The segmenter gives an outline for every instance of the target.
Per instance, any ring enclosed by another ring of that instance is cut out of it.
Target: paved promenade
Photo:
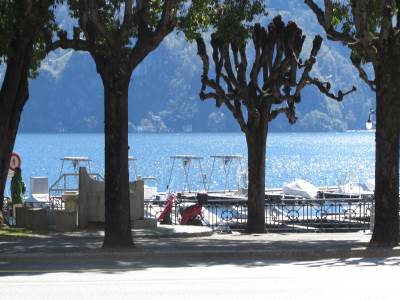
[[[123,249],[110,251],[101,249],[104,232],[97,230],[78,231],[69,233],[54,233],[25,238],[9,237],[0,237],[0,261],[4,261],[45,259],[50,260],[67,259],[116,259],[120,258],[157,260],[168,259],[202,260],[251,259],[283,259],[298,260],[332,258],[363,257],[379,257],[400,256],[400,246],[386,249],[367,249],[370,238],[369,232],[344,233],[328,233],[242,234],[238,233],[226,234],[212,233],[210,229],[204,227],[190,226],[168,226],[164,225],[155,230],[133,230],[135,248],[127,250]]]

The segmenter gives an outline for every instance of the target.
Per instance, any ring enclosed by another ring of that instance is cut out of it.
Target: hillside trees
[[[105,129],[105,233],[103,247],[129,247],[133,245],[131,234],[128,171],[128,89],[133,71],[149,54],[157,48],[164,38],[176,28],[183,30],[189,36],[218,22],[218,15],[227,7],[238,4],[243,9],[239,16],[250,17],[263,8],[262,0],[197,0],[193,1],[183,0],[128,0],[124,1],[82,0],[68,0],[72,15],[78,20],[78,27],[74,28],[73,36],[69,38],[67,32],[60,31],[57,39],[50,48],[70,48],[80,51],[86,51],[92,56],[104,87]]]
[[[229,36],[216,30],[211,36],[212,58],[214,65],[210,77],[210,64],[204,40],[200,35],[197,39],[198,54],[203,62],[202,86],[200,96],[201,100],[215,99],[217,107],[224,105],[230,110],[237,121],[246,138],[248,151],[248,212],[247,231],[252,233],[265,231],[265,211],[264,207],[265,187],[265,164],[266,146],[269,123],[280,114],[284,114],[292,125],[296,120],[296,105],[300,102],[302,89],[308,85],[313,85],[330,98],[341,101],[344,96],[356,88],[346,93],[339,91],[337,95],[330,91],[330,84],[313,77],[310,73],[316,61],[317,55],[322,43],[322,39],[319,35],[314,38],[311,51],[308,58],[303,62],[300,57],[305,39],[301,29],[293,22],[283,23],[281,16],[276,16],[266,29],[259,24],[250,27],[243,25],[243,32],[249,31],[249,35],[245,34],[239,40],[236,36]],[[251,57],[248,53],[250,40],[252,40],[251,50],[254,51],[254,58],[249,62]]]
[[[35,75],[41,60],[45,57],[46,53],[45,48],[45,42],[46,38],[55,28],[53,11],[56,0],[22,0],[18,1],[8,0],[2,0],[0,3],[0,64],[5,64],[5,72],[0,92],[0,212],[2,211],[5,185],[10,161],[10,157],[14,146],[19,124],[21,114],[24,106],[29,97],[29,90],[28,79]]]
[[[351,50],[351,61],[358,71],[360,77],[376,94],[376,150],[375,173],[375,225],[370,244],[375,245],[389,246],[398,244],[399,237],[399,169],[400,97],[399,79],[400,75],[400,2],[391,0],[361,0],[341,1],[325,0],[323,9],[314,0],[304,0],[316,16],[320,25],[325,29],[328,39],[341,42]],[[370,79],[365,68],[368,64],[372,65],[375,78]]]

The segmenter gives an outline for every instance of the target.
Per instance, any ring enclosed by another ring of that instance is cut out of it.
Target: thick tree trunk
[[[248,151],[248,214],[246,231],[249,233],[265,233],[265,166],[266,146],[266,142],[268,127],[264,128],[259,128],[251,130],[246,134],[246,138]]]
[[[0,213],[3,208],[3,202],[6,183],[11,154],[13,150],[18,129],[21,113],[29,95],[28,90],[28,76],[31,59],[32,43],[21,40],[16,40],[12,45],[15,55],[8,58],[6,70],[0,93]]]
[[[133,247],[131,232],[129,189],[128,158],[128,97],[129,77],[120,75],[116,68],[102,74],[105,94],[105,236],[103,246],[107,248],[114,247]]]
[[[14,146],[19,125],[21,113],[23,108],[23,104],[21,105],[16,104],[10,113],[8,113],[5,111],[1,111],[0,116],[0,134],[1,138],[0,149],[0,171],[1,169],[0,178],[0,212],[3,208],[3,202],[6,184],[10,161],[11,156]],[[27,88],[22,91],[17,97],[25,101],[18,101],[19,103],[23,102],[24,103],[28,96]],[[26,79],[26,88],[28,85],[28,81]]]
[[[400,107],[400,88],[397,81],[400,76],[399,64],[400,60],[393,57],[388,57],[385,62],[379,67],[375,67],[375,74],[377,82],[376,127],[376,143],[375,188],[375,223],[374,230],[370,244],[373,245],[388,246],[397,245],[399,238],[399,157]]]

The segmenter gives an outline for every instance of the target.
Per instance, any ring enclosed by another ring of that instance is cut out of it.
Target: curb
[[[383,248],[381,249],[361,247],[359,248],[314,250],[306,249],[294,250],[290,249],[262,250],[243,249],[203,250],[192,249],[186,250],[143,250],[139,248],[129,250],[107,251],[102,249],[98,249],[91,251],[69,252],[48,253],[44,252],[29,254],[24,253],[18,254],[4,254],[0,255],[0,261],[16,261],[21,262],[35,260],[64,260],[102,260],[106,259],[111,260],[116,259],[151,260],[170,260],[174,259],[181,260],[195,260],[199,261],[216,260],[243,260],[247,259],[256,260],[310,260],[335,258],[339,259],[359,257],[363,258],[400,256],[400,249]]]
[[[104,239],[104,232],[98,233],[87,233],[80,235],[78,231],[73,231],[62,233],[54,232],[43,234],[34,234],[31,236],[26,237],[16,236],[0,236],[0,239],[89,239]],[[182,238],[201,237],[205,237],[213,235],[215,233],[211,230],[207,230],[197,231],[192,232],[188,231],[184,231],[178,232],[175,231],[171,232],[138,232],[132,231],[132,237],[135,238]]]

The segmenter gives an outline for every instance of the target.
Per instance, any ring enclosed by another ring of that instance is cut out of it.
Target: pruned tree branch
[[[353,65],[357,70],[359,74],[359,77],[374,91],[376,91],[376,82],[374,78],[374,80],[370,80],[368,77],[368,75],[364,69],[361,63],[361,59],[359,58],[357,58],[353,55],[352,54],[351,59]]]
[[[201,79],[202,85],[200,95],[201,100],[214,99],[218,108],[224,104],[232,113],[244,132],[248,132],[270,122],[280,114],[285,114],[291,124],[296,122],[295,106],[301,99],[301,91],[308,85],[314,85],[325,95],[340,102],[343,97],[354,91],[355,87],[346,92],[340,90],[335,95],[331,90],[331,85],[327,82],[323,82],[310,76],[322,43],[322,37],[318,36],[314,38],[313,45],[308,58],[303,64],[299,58],[304,43],[305,37],[294,22],[289,22],[286,26],[280,16],[276,16],[266,29],[257,24],[252,28],[252,37],[255,54],[249,79],[246,78],[247,62],[246,45],[237,46],[232,42],[228,42],[221,39],[214,33],[211,37],[211,43],[215,74],[215,79],[209,79],[210,62],[204,40],[199,36],[197,40],[198,54],[203,64],[203,71]],[[278,108],[272,109],[272,105],[278,105]],[[235,67],[235,71],[232,70],[232,63]],[[221,83],[221,77],[225,84]]]
[[[294,112],[294,109],[292,109],[289,107],[280,107],[282,108],[275,109],[271,111],[269,118],[269,122],[273,120],[280,114],[285,114],[287,117],[290,123],[293,124],[296,122],[297,118]]]
[[[88,51],[90,50],[90,46],[88,41],[80,38],[78,29],[74,29],[74,32],[73,39],[68,39],[66,31],[60,31],[57,33],[58,39],[54,41],[51,40],[51,36],[48,37],[46,45],[46,51],[49,52],[55,50],[59,48],[66,49],[73,49],[77,51]]]
[[[337,95],[336,95],[330,91],[332,85],[328,82],[323,82],[316,78],[309,78],[309,82],[317,87],[320,91],[322,93],[330,98],[338,101],[342,101],[344,97],[345,96],[355,91],[356,91],[356,87],[354,85],[349,91],[345,92],[339,90]]]

